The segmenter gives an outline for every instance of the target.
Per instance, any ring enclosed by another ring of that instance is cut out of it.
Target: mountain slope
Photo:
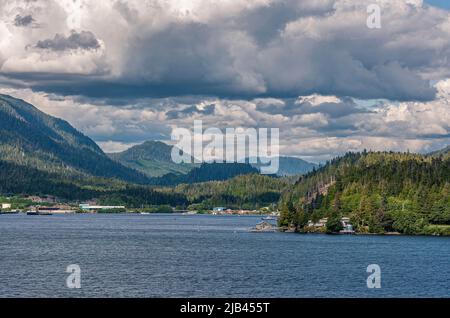
[[[186,196],[189,201],[196,204],[196,208],[203,209],[211,209],[218,206],[240,209],[241,208],[252,209],[278,203],[281,193],[290,186],[292,185],[290,178],[274,178],[269,176],[257,174],[247,174],[234,177],[225,181],[214,181],[192,184],[183,184],[176,187],[175,191],[181,193]]]
[[[5,95],[0,95],[0,159],[9,162],[24,166],[35,168],[42,171],[70,175],[86,174],[96,176],[111,178],[116,178],[132,182],[146,182],[147,178],[141,174],[112,160],[89,138],[78,131],[65,121],[48,115],[40,111],[32,105],[21,100]]]
[[[194,164],[177,164],[172,161],[171,156],[172,147],[162,142],[156,141],[147,141],[142,144],[134,146],[120,153],[112,153],[108,154],[110,158],[126,166],[140,171],[150,177],[159,177],[170,173],[178,175],[181,174],[186,174],[198,165]]]

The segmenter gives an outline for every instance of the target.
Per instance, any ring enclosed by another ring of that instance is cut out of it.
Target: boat
[[[277,218],[275,218],[277,217],[267,216],[260,219],[267,221],[265,220],[277,220]]]
[[[25,214],[30,215],[35,215],[48,216],[53,214],[49,212],[30,211],[26,211],[28,212]]]
[[[19,214],[20,210],[16,209],[8,211],[1,211],[0,209],[0,215],[10,215]]]
[[[197,214],[197,211],[190,211],[182,213],[182,215],[193,215]]]
[[[52,213],[48,212],[38,212],[38,215],[48,216],[53,215]]]
[[[150,213],[148,212],[140,212],[140,215],[150,215]]]

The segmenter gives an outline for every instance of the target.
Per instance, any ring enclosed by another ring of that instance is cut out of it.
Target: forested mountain
[[[256,174],[248,174],[235,177],[225,181],[213,181],[201,183],[189,184],[183,184],[176,187],[175,191],[186,196],[190,203],[197,204],[198,209],[211,209],[216,206],[223,206],[231,208],[257,208],[278,203],[281,193],[293,184],[289,178],[277,178]]]
[[[121,179],[131,182],[145,183],[147,179],[143,174],[122,165],[112,160],[89,138],[78,131],[65,121],[45,114],[30,104],[6,95],[0,95],[0,160],[14,163],[18,165],[36,169],[41,171],[63,175],[74,175],[85,174],[96,176]]]
[[[85,175],[81,176],[65,176],[59,173],[48,172],[39,170],[35,168],[17,165],[13,163],[0,160],[0,193],[11,195],[54,195],[63,200],[76,201],[80,201],[92,199],[97,199],[106,205],[110,205],[115,204],[138,208],[144,206],[159,205],[163,204],[174,205],[185,205],[189,203],[184,194],[176,193],[170,189],[156,189],[148,186],[140,185],[134,185],[114,179],[107,179],[89,176]]]
[[[350,153],[340,158],[333,160],[318,170],[301,177],[292,190],[286,192],[283,199],[283,210],[280,222],[283,225],[293,224],[299,231],[304,227],[308,219],[317,220],[322,217],[337,218],[344,216],[349,216],[351,221],[359,232],[381,233],[388,231],[396,231],[408,234],[429,233],[426,231],[440,231],[436,226],[430,230],[430,224],[443,225],[450,225],[450,158],[404,153],[370,152],[363,153]]]
[[[184,183],[189,184],[201,182],[226,180],[239,175],[259,173],[258,169],[254,168],[248,164],[236,163],[203,163],[202,165],[191,170],[186,174],[182,175],[170,173],[161,177],[151,179],[150,183],[155,185],[170,186],[176,185]]]
[[[162,142],[156,141],[147,141],[142,144],[134,146],[120,153],[112,153],[108,154],[113,160],[117,161],[126,166],[140,171],[150,177],[159,177],[171,173],[176,175],[183,174],[187,174],[189,171],[198,166],[197,164],[189,164],[187,163],[177,164],[173,162],[171,157],[172,147]]]

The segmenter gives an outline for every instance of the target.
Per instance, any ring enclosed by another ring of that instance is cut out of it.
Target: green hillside
[[[225,181],[214,181],[191,184],[183,184],[176,187],[175,191],[186,196],[191,203],[197,204],[204,209],[210,209],[215,206],[223,206],[237,208],[257,208],[273,204],[277,204],[283,191],[289,188],[292,184],[291,178],[277,178],[256,174],[248,174],[235,177]]]
[[[173,186],[184,183],[189,184],[211,181],[220,181],[230,179],[236,176],[242,175],[259,173],[259,170],[248,164],[238,163],[202,163],[199,167],[195,167],[186,174],[183,175],[170,173],[163,176],[151,179],[150,183],[154,185],[167,186]]]
[[[323,217],[336,218],[344,216],[349,216],[357,231],[364,233],[380,233],[396,231],[407,234],[429,234],[434,231],[439,235],[443,231],[450,234],[449,228],[444,225],[450,225],[450,158],[428,156],[405,153],[389,153],[385,152],[365,153],[351,153],[330,162],[320,169],[301,178],[292,189],[283,196],[283,212],[280,221],[281,225],[294,225],[300,232],[308,220],[317,220]]]

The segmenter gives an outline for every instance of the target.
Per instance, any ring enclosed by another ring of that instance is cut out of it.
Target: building
[[[79,206],[81,210],[86,211],[106,210],[112,210],[125,209],[125,206],[104,206],[96,205],[84,204],[80,204]]]
[[[351,223],[350,222],[350,218],[348,217],[342,217],[341,219],[341,223],[343,228],[342,233],[354,233],[353,227]],[[314,223],[313,221],[309,220],[307,226],[310,227],[321,228],[326,227],[327,221],[328,223],[328,218],[322,218],[324,219],[320,219],[318,222]]]
[[[342,234],[353,234],[356,232],[353,229],[352,223],[351,225],[350,222],[350,218],[346,217],[342,217],[344,218],[341,218],[341,221],[343,228],[344,229],[339,232]]]
[[[307,226],[309,227],[313,227],[320,228],[325,227],[328,220],[328,218],[323,218],[318,221],[319,222],[314,223],[313,221],[309,220]]]
[[[222,212],[226,210],[226,207],[214,207],[213,210],[215,212]]]
[[[1,205],[1,209],[11,209],[12,205],[9,203],[2,203]]]

